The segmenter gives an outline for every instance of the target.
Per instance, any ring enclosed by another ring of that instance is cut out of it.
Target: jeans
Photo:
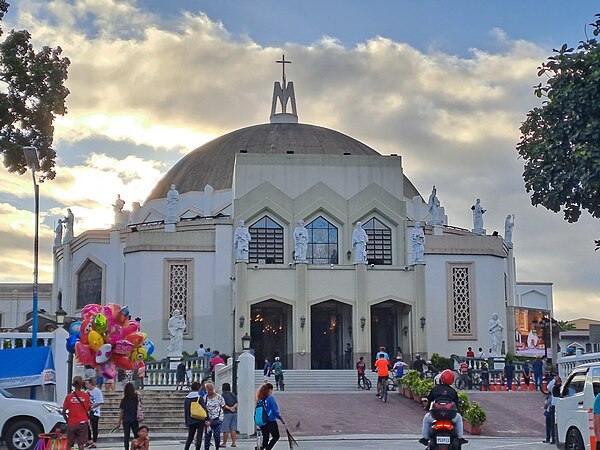
[[[510,391],[512,390],[513,380],[512,376],[511,378],[507,377],[506,379],[507,385],[507,390]]]
[[[201,422],[194,423],[188,426],[188,436],[185,445],[184,450],[189,450],[195,435],[196,435],[196,442],[195,446],[196,450],[200,450],[202,441],[202,434],[204,430],[205,424],[202,420]]]
[[[542,373],[534,373],[534,377],[535,389],[537,390],[541,390],[543,375]]]
[[[276,421],[272,422],[273,421],[268,421],[264,426],[260,427],[263,435],[263,449],[271,450],[279,439],[280,437],[278,426]],[[271,435],[271,441],[268,440]]]
[[[211,427],[207,427],[205,431],[205,450],[209,450],[210,446],[211,437],[215,436],[214,437],[215,445],[216,449],[220,449],[220,439],[221,435],[220,430],[221,426],[221,422],[219,422],[218,426]]]
[[[546,440],[549,441],[553,442],[555,441],[554,430],[555,412],[555,408],[554,406],[550,406],[549,410],[547,411],[546,418]]]
[[[428,440],[429,436],[429,431],[434,421],[434,420],[429,412],[424,416],[423,420],[422,437]],[[456,417],[452,421],[455,427],[458,438],[464,438],[463,420],[461,414],[457,413]]]
[[[139,428],[139,424],[136,420],[136,422],[129,422],[123,423],[124,439],[124,446],[125,450],[129,450],[130,446],[130,432],[133,432],[134,439],[138,437]]]

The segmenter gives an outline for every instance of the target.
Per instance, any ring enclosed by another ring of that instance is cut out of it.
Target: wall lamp
[[[301,316],[300,319],[300,324],[302,331],[305,327],[306,320],[305,316]]]
[[[350,250],[348,250],[346,254],[347,255],[347,259],[350,260],[352,255],[352,251]]]
[[[363,315],[360,319],[360,323],[361,329],[363,332],[366,324],[366,319]]]
[[[424,329],[426,324],[426,320],[425,316],[422,316],[420,319],[421,330],[422,329]]]
[[[242,328],[244,327],[245,319],[245,318],[243,315],[239,317],[239,327]]]
[[[404,335],[407,336],[408,334],[409,328],[406,324],[403,328]]]

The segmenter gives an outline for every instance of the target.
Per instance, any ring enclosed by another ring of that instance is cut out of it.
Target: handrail
[[[600,362],[600,352],[595,353],[578,353],[574,355],[570,356],[562,356],[557,359],[558,372],[563,381],[567,379],[566,378],[571,372],[573,370],[578,366],[583,364],[596,362]]]
[[[0,350],[17,348],[31,347],[32,333],[30,332],[2,332],[0,335]],[[38,341],[43,341],[43,346],[51,346],[55,335],[55,332],[40,332],[38,335]]]

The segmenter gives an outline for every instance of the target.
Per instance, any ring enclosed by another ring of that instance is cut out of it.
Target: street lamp
[[[250,349],[251,337],[250,337],[247,332],[241,339],[242,341],[242,347],[243,351],[249,351]]]
[[[67,312],[62,309],[62,306],[59,306],[59,309],[55,312],[57,325],[59,327],[63,327],[65,320],[66,315],[67,317]]]
[[[36,147],[27,146],[23,148],[24,155],[28,166],[32,173],[32,177],[34,189],[34,202],[35,218],[34,241],[34,256],[33,289],[32,328],[32,347],[37,347],[38,321],[38,260],[39,238],[39,186],[36,180],[36,172],[39,168],[39,161]]]

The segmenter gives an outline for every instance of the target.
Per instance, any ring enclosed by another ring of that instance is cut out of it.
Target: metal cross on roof
[[[282,84],[284,88],[286,85],[285,68],[285,64],[291,63],[291,61],[287,60],[285,60],[285,55],[283,54],[281,60],[276,60],[276,63],[278,63],[282,64],[282,79],[283,83]]]

